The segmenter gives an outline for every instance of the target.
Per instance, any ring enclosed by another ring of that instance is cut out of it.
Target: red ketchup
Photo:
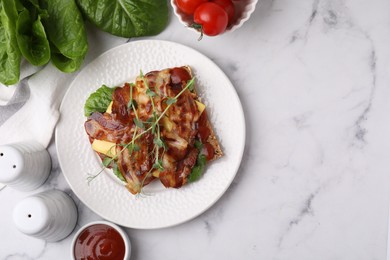
[[[103,224],[95,224],[97,225],[92,225],[84,229],[79,235],[76,240],[74,248],[74,253],[75,259],[80,260],[120,260],[124,259],[125,251],[125,245],[123,239],[117,230],[110,226]]]

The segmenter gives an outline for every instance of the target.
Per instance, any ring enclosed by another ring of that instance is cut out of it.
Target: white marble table
[[[390,0],[314,0],[308,1],[262,0],[251,19],[239,31],[216,38],[205,38],[199,43],[196,35],[183,27],[174,16],[165,32],[153,38],[179,42],[200,51],[216,62],[233,82],[242,101],[247,122],[247,140],[245,154],[237,176],[225,195],[210,209],[192,221],[170,228],[155,230],[127,230],[133,246],[132,259],[298,259],[386,259],[388,216],[390,197],[390,137]],[[57,243],[48,243],[23,235],[17,231],[12,223],[12,209],[16,202],[30,194],[6,188],[0,192],[0,259],[69,259],[71,236]],[[53,170],[50,179],[40,190],[56,188],[67,191],[78,203],[79,217],[77,229],[82,225],[100,218],[77,200],[65,180],[58,165],[54,139],[49,149],[53,162]],[[89,61],[105,50],[126,41],[90,29],[90,42],[92,50],[88,57]]]

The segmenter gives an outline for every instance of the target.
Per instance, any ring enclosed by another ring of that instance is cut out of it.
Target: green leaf
[[[199,180],[204,170],[206,163],[206,156],[203,154],[199,154],[201,155],[198,155],[197,161],[194,168],[192,169],[190,174],[188,177],[188,182],[190,183]]]
[[[126,181],[119,169],[119,168],[116,162],[114,160],[113,167],[113,173],[114,173],[116,177],[118,177],[121,181],[126,182]]]
[[[50,42],[53,47],[50,48],[54,51],[53,62],[56,67],[65,72],[72,72],[76,70],[81,66],[88,49],[87,37],[82,16],[76,4],[75,0],[40,0],[40,4],[44,10],[47,10],[48,16],[42,20],[44,26]]]
[[[153,123],[154,123],[155,120],[154,116],[149,117],[146,121],[146,123],[150,124]]]
[[[197,181],[201,176],[204,171],[204,169],[206,165],[207,159],[206,161],[206,156],[203,154],[202,153],[203,144],[198,140],[196,140],[194,146],[198,149],[199,153],[197,159],[197,161],[194,167],[195,168],[192,168],[191,172],[187,179],[189,183],[192,182]]]
[[[110,88],[104,85],[102,85],[102,86],[89,96],[84,106],[84,112],[85,116],[89,116],[94,112],[101,112],[101,113],[105,112],[107,108],[112,100],[112,94],[115,89],[116,88]]]
[[[107,157],[105,157],[102,162],[102,163],[104,167],[108,167],[111,163],[113,160],[111,158]]]
[[[154,142],[153,140],[154,144],[156,144],[158,147],[163,148],[164,148],[165,151],[167,148],[167,147],[163,140],[158,138],[154,138]]]
[[[136,126],[142,129],[144,129],[144,124],[139,119],[135,118],[133,120]]]
[[[128,38],[133,37],[156,35],[162,31],[167,25],[169,15],[167,1],[165,0],[77,0],[79,6],[84,15],[95,25],[102,30],[115,35]]]
[[[51,44],[51,46],[50,44],[51,50],[52,56],[51,56],[53,64],[60,70],[63,72],[67,73],[71,73],[78,70],[81,66],[84,60],[84,57],[70,58],[63,55],[56,47]]]
[[[194,91],[194,86],[195,78],[193,77],[192,79],[187,82],[186,87],[187,88],[192,92]]]
[[[131,144],[126,145],[130,155],[134,152],[136,152],[140,150],[140,149],[139,145],[138,145],[134,143],[129,143]]]
[[[2,0],[0,3],[0,72],[0,82],[6,85],[11,85],[16,83],[19,81],[20,71],[21,54],[17,43],[16,34],[16,30],[17,12],[15,2],[14,0]]]
[[[141,149],[140,146],[134,143],[133,146],[133,151],[137,152],[138,151]]]
[[[176,98],[172,98],[170,97],[165,101],[167,105],[169,105],[173,104],[177,102],[177,99]]]
[[[127,103],[128,109],[133,109],[133,105],[135,109],[137,108],[137,104],[135,100],[134,99],[130,99],[132,100],[129,100],[128,105]]]
[[[158,95],[153,91],[148,88],[146,91],[146,94],[150,97],[154,97]]]
[[[19,48],[23,56],[33,65],[37,66],[41,66],[49,62],[50,58],[50,49],[49,42],[46,36],[45,30],[41,22],[41,17],[42,16],[38,15],[35,21],[33,15],[29,10],[25,9],[19,13],[19,14],[16,26],[16,36]]]
[[[162,165],[162,160],[161,159],[159,160],[155,163],[154,162],[153,168],[158,170],[163,171],[164,169],[164,167]]]
[[[199,150],[199,152],[202,150],[203,146],[202,142],[198,141],[200,140],[195,140],[194,146]]]

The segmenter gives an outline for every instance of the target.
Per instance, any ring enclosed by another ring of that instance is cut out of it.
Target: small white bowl
[[[233,1],[235,8],[235,16],[234,20],[227,28],[224,33],[232,32],[239,28],[249,19],[251,15],[254,11],[258,0],[242,0],[240,1]],[[173,8],[175,14],[178,18],[181,23],[191,30],[200,33],[195,29],[189,26],[193,24],[193,19],[192,15],[188,15],[184,13],[180,10],[176,4],[176,0],[171,0],[171,4]]]
[[[76,241],[82,231],[91,226],[100,224],[109,226],[113,228],[119,233],[123,240],[125,245],[125,251],[124,260],[129,260],[131,255],[131,244],[127,234],[123,231],[123,229],[118,226],[117,225],[107,221],[95,221],[87,224],[80,228],[74,236],[71,245],[71,259],[75,260],[74,252],[75,246]]]

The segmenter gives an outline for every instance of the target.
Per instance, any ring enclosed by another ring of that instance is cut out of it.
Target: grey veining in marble
[[[390,148],[390,22],[390,2],[382,0],[315,0],[307,1],[265,0],[260,2],[250,20],[240,29],[230,34],[197,41],[197,35],[183,27],[173,16],[167,30],[152,38],[179,42],[200,51],[212,59],[228,76],[237,90],[244,108],[247,125],[247,141],[243,161],[234,182],[223,197],[210,209],[195,219],[175,227],[156,230],[127,230],[133,246],[132,259],[297,259],[301,260],[322,259],[386,259],[388,216],[390,198],[390,163],[388,152]],[[2,208],[0,230],[1,236],[0,259],[68,259],[72,235],[59,243],[48,243],[21,235],[12,224],[11,213],[14,204],[30,193],[22,193],[6,188],[0,192],[0,204]],[[79,210],[79,220],[76,229],[89,222],[100,218],[83,205],[73,194],[63,176],[57,162],[54,139],[49,149],[53,159],[53,169],[50,179],[41,189],[63,189],[75,199]],[[124,43],[127,39],[115,38],[89,27],[89,38],[93,51],[89,54],[87,62],[111,47]]]

